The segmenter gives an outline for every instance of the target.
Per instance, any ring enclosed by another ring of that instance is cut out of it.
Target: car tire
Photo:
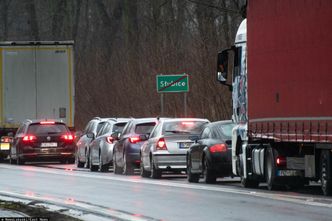
[[[144,165],[142,157],[141,156],[140,169],[140,173],[141,177],[146,177],[144,178],[151,176],[151,172],[148,171],[144,169]]]
[[[209,164],[207,159],[208,158],[204,157],[203,162],[204,163],[203,166],[203,178],[204,182],[209,184],[216,183],[216,176],[215,171],[209,168]]]
[[[90,152],[89,151],[87,152],[85,157],[86,161],[84,165],[85,168],[90,168]]]
[[[130,162],[128,162],[126,154],[124,152],[123,160],[124,160],[123,175],[133,175],[134,173],[134,169],[132,165],[131,166]]]
[[[79,168],[83,168],[84,167],[84,163],[79,160],[78,154],[77,152],[75,159],[75,163],[78,169]]]
[[[151,178],[156,179],[160,179],[162,175],[162,174],[161,170],[156,168],[155,164],[153,159],[151,159]]]
[[[121,174],[122,170],[121,168],[117,166],[116,157],[115,158],[115,153],[113,153],[113,168],[114,174]]]
[[[200,174],[198,173],[192,173],[191,170],[192,168],[191,163],[191,159],[188,155],[187,160],[187,178],[188,182],[193,183],[197,183],[199,182]]]
[[[19,156],[17,156],[16,163],[18,165],[24,165],[25,163],[24,159],[23,161]]]
[[[278,187],[276,183],[276,177],[275,172],[276,174],[276,168],[273,151],[271,147],[268,147],[266,150],[265,169],[265,178],[267,185],[268,190],[276,190]]]
[[[99,171],[102,172],[108,172],[109,170],[109,164],[103,164],[101,156],[101,153],[99,156]]]
[[[330,152],[330,150],[323,150],[322,149],[320,158],[321,170],[320,174],[321,182],[321,187],[324,195],[327,196],[331,196],[332,194],[332,173],[331,169],[332,159]]]
[[[94,165],[91,163],[91,159],[89,159],[90,164],[89,162],[89,168],[91,172],[95,172],[98,171],[99,167],[100,166]]]

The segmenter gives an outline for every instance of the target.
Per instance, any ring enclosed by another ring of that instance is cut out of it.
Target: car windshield
[[[198,134],[202,131],[203,127],[203,125],[207,123],[208,122],[202,121],[173,121],[169,122],[165,122],[163,126],[163,134],[170,134],[181,133],[194,134]]]
[[[135,133],[138,134],[150,134],[156,123],[155,122],[151,122],[149,123],[137,124],[135,128]]]
[[[55,134],[59,133],[68,132],[68,131],[67,127],[63,124],[48,124],[44,125],[38,124],[31,124],[28,129],[27,133],[30,134]]]
[[[234,126],[234,124],[230,124],[232,123],[228,124],[222,124],[218,125],[213,128],[214,132],[216,138],[219,138],[226,137],[226,139],[231,139],[232,135],[232,130]]]

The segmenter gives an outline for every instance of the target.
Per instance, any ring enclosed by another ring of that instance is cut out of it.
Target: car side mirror
[[[87,133],[86,136],[91,139],[95,139],[95,134],[93,133]]]
[[[119,140],[120,139],[121,133],[119,132],[115,132],[111,134],[111,137],[115,140]]]
[[[149,139],[149,135],[145,134],[141,135],[139,135],[139,139],[142,141],[145,141]]]
[[[229,49],[227,49],[220,52],[218,53],[217,68],[217,80],[221,83],[225,85],[228,77],[228,53]]]

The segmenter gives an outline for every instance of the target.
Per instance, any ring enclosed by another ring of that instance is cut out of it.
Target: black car
[[[134,169],[140,167],[140,150],[141,146],[148,137],[154,127],[158,121],[156,118],[140,118],[138,119],[133,119],[128,122],[123,130],[122,135],[117,134],[117,136],[113,136],[115,140],[119,140],[115,144],[113,150],[113,165],[114,173],[118,174],[122,173],[126,175],[134,174]]]
[[[204,182],[208,183],[212,183],[216,182],[217,177],[223,177],[232,176],[231,143],[232,131],[234,124],[230,121],[220,121],[207,124],[199,137],[191,137],[196,142],[191,145],[187,153],[187,178],[189,182],[198,182],[201,175],[203,175]]]
[[[40,120],[27,120],[21,124],[17,131],[10,148],[10,163],[12,164],[16,162],[19,165],[23,164],[27,161],[44,160],[55,160],[59,161],[63,163],[74,163],[75,159],[75,147],[74,136],[66,125],[66,124],[60,121]]]

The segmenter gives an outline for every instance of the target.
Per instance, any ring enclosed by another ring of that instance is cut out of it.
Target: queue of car
[[[63,122],[46,120],[26,120],[19,128],[11,145],[9,158],[11,163],[23,164],[27,161],[50,159],[54,159],[64,163],[74,163],[79,168],[87,167],[91,171],[108,172],[112,166],[114,174],[133,175],[137,169],[142,177],[150,177],[154,179],[159,179],[165,174],[186,173],[188,182],[198,182],[201,177],[205,183],[214,183],[218,177],[232,176],[231,153],[231,135],[234,124],[230,121],[211,122],[207,119],[197,118],[107,118],[94,117],[87,124],[84,130],[74,135]]]

